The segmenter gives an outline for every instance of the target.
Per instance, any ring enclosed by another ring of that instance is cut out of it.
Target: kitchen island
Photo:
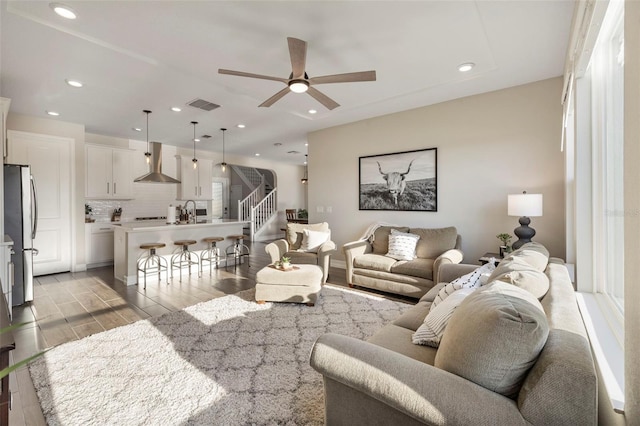
[[[128,285],[134,285],[138,283],[137,266],[137,258],[147,251],[140,249],[140,244],[159,242],[166,244],[166,247],[157,250],[158,254],[165,257],[169,261],[172,254],[177,247],[172,242],[180,240],[196,240],[196,244],[190,246],[190,250],[198,252],[206,248],[206,243],[202,242],[202,238],[219,236],[226,239],[217,244],[221,254],[221,266],[225,265],[224,250],[235,241],[226,238],[227,236],[243,234],[243,228],[248,222],[229,219],[212,219],[202,223],[167,224],[162,221],[127,222],[114,224],[114,277]],[[151,279],[154,275],[150,275],[147,279]]]

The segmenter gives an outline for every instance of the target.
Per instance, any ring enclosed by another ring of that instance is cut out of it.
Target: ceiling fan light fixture
[[[307,91],[309,87],[309,83],[307,81],[303,80],[293,80],[288,83],[289,88],[292,92],[297,93],[303,93]]]

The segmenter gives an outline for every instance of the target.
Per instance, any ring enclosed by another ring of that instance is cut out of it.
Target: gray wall
[[[486,251],[498,251],[499,242],[494,235],[503,232],[512,233],[518,225],[517,218],[507,216],[507,194],[526,192],[544,194],[544,217],[532,218],[532,225],[537,231],[535,239],[548,247],[553,256],[565,257],[564,225],[564,161],[560,146],[562,112],[560,103],[562,79],[556,78],[543,81],[384,116],[314,132],[309,135],[309,204],[310,222],[328,221],[332,230],[332,237],[339,247],[359,237],[372,222],[383,221],[417,227],[438,227],[454,225],[462,236],[466,262],[473,263]],[[359,157],[364,156],[422,149],[438,147],[438,212],[360,211],[358,207]],[[335,258],[344,259],[341,252]]]

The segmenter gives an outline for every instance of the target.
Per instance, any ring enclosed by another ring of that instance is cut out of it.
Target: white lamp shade
[[[511,195],[508,195],[508,216],[529,217],[538,217],[543,215],[543,198],[542,194],[515,194]]]

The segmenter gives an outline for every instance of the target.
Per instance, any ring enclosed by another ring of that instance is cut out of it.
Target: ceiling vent
[[[301,152],[294,150],[286,152],[289,154],[300,154]]]
[[[205,134],[200,137],[203,139],[207,139],[212,138],[212,136],[207,134]]]
[[[211,102],[201,99],[195,99],[195,100],[188,102],[187,105],[196,108],[207,111],[211,111],[220,107],[220,105],[215,104]]]

